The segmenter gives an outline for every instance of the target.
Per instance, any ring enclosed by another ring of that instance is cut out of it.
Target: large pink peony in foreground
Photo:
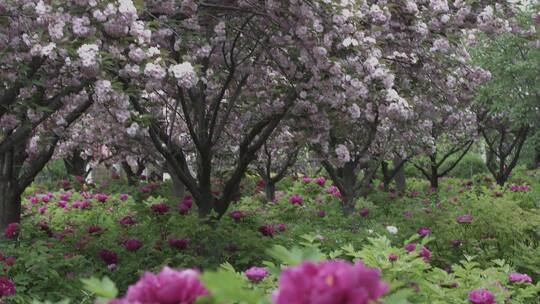
[[[123,299],[113,300],[108,304],[193,304],[199,296],[209,295],[208,291],[198,279],[199,274],[197,271],[189,269],[187,270],[177,271],[166,266],[159,274],[155,274],[148,272],[143,275],[137,283],[129,287],[127,293]]]
[[[344,261],[336,260],[332,261],[325,261],[318,264],[307,261],[298,266],[286,269],[280,276],[279,285],[279,289],[273,296],[273,300],[275,304],[360,304],[366,304],[370,301],[375,301],[388,290],[388,285],[380,281],[380,270],[366,267],[361,263],[352,264]]]

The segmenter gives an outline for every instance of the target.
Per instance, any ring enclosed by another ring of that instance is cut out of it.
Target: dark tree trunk
[[[266,181],[265,184],[265,191],[266,201],[269,202],[273,202],[275,199],[276,184],[271,181]]]
[[[430,158],[430,169],[429,180],[431,188],[436,189],[438,189],[439,183],[439,175],[438,168],[439,170],[439,165],[437,161],[436,155],[431,155]]]
[[[172,183],[172,191],[173,197],[177,200],[181,200],[184,198],[185,194],[185,188],[186,188],[184,184],[175,174],[169,174],[171,175]]]
[[[357,195],[357,181],[356,170],[356,165],[351,162],[345,164],[343,168],[340,169],[342,178],[343,188],[343,199],[342,210],[345,215],[349,215],[354,212]]]
[[[394,167],[398,167],[399,165],[399,168],[396,173],[394,178],[396,185],[396,187],[399,193],[404,193],[406,189],[406,177],[403,164],[404,160],[400,157],[399,156],[395,156],[393,162]]]
[[[0,228],[2,232],[6,228],[8,224],[16,222],[20,222],[21,210],[21,202],[20,197],[21,193],[14,181],[7,180],[0,180]]]
[[[86,171],[87,161],[83,158],[81,156],[81,151],[77,149],[73,151],[72,151],[69,156],[65,157],[63,160],[66,170],[67,173],[71,176],[81,176],[85,177],[86,175]]]

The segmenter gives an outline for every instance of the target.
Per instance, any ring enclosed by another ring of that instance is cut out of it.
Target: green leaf
[[[241,276],[234,272],[227,269],[221,269],[216,272],[206,272],[202,274],[201,278],[200,278],[204,285],[210,292],[215,301],[219,303],[258,303],[264,296],[263,291],[249,289],[244,285],[246,281]]]
[[[112,280],[107,277],[103,277],[101,280],[92,276],[91,278],[87,279],[80,279],[84,285],[84,289],[93,293],[100,297],[107,299],[111,299],[117,297],[118,293],[118,289],[116,288],[115,284]]]

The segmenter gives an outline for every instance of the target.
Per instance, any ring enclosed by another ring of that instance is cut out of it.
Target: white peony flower
[[[389,233],[392,234],[397,234],[398,232],[398,228],[394,226],[387,226],[386,228]]]

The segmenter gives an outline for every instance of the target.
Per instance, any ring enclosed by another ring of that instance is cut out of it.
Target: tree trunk
[[[184,184],[175,174],[169,174],[171,175],[172,183],[172,191],[173,197],[177,200],[181,200],[184,198],[185,194],[185,190],[186,188]]]
[[[398,156],[395,156],[393,162],[394,167],[401,166],[395,175],[394,179],[396,184],[396,187],[399,193],[404,193],[406,189],[406,178],[405,174],[404,167],[401,163],[404,162],[402,158]]]
[[[64,158],[63,160],[66,171],[70,176],[81,176],[85,177],[86,173],[86,167],[87,163],[85,159],[83,159],[80,154],[82,152],[78,150],[74,150],[76,151],[71,152],[69,156]]]
[[[0,182],[0,228],[3,232],[9,223],[20,222],[21,207],[20,192],[17,188],[15,181],[2,179]]]
[[[349,215],[354,212],[357,195],[357,177],[355,173],[355,169],[356,165],[351,162],[344,164],[344,167],[340,169],[342,173],[342,178],[344,190],[343,197],[342,212],[343,210],[344,215]]]
[[[431,169],[430,180],[430,184],[431,188],[436,189],[438,188],[438,177],[439,179],[438,171],[438,167],[436,163],[436,159],[433,155],[431,158],[431,163],[430,167]]]
[[[270,181],[266,181],[265,184],[265,189],[266,201],[269,202],[273,202],[275,199],[275,192],[276,190],[275,183],[274,183]]]

